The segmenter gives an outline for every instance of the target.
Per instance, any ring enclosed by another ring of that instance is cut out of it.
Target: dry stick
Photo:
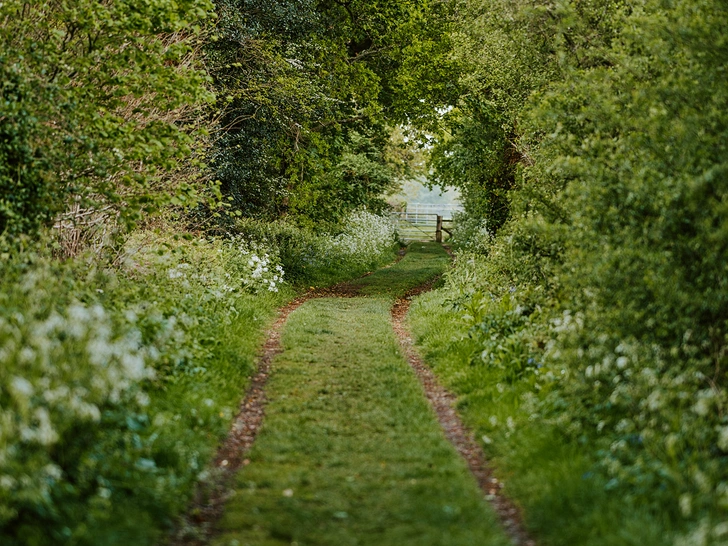
[[[405,322],[406,316],[413,297],[431,289],[434,280],[411,291],[404,297],[397,300],[392,308],[393,327],[399,339],[403,351],[418,378],[447,438],[465,460],[487,499],[494,509],[501,524],[516,546],[535,546],[536,542],[530,537],[523,524],[522,516],[518,507],[502,493],[503,483],[496,479],[473,432],[465,426],[454,408],[456,397],[439,384],[435,375],[424,363],[416,349]]]

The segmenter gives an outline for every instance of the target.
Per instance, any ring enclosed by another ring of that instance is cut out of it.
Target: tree
[[[446,27],[436,18],[444,12],[446,3],[425,1],[325,2],[218,2],[220,40],[208,45],[208,65],[218,93],[218,140],[211,160],[225,193],[233,198],[235,207],[245,214],[272,218],[288,214],[309,222],[322,216],[334,219],[354,206],[381,207],[381,192],[392,186],[393,178],[386,165],[386,148],[391,125],[415,118],[432,119],[432,105],[423,105],[423,97],[439,97],[440,93],[416,90],[416,75],[437,71],[439,57],[428,58],[435,50],[441,59],[447,47],[441,46]],[[452,78],[444,79],[432,87],[451,85]]]
[[[211,15],[211,5],[205,0],[184,0],[174,3],[80,1],[72,3],[49,1],[31,3],[12,0],[0,4],[0,77],[2,81],[0,161],[0,233],[13,237],[52,224],[59,214],[74,206],[92,210],[109,209],[124,223],[133,223],[143,211],[150,211],[175,192],[164,179],[192,149],[189,111],[210,98],[203,73],[195,69],[193,54],[203,24]],[[178,184],[184,194],[192,191],[189,186]]]

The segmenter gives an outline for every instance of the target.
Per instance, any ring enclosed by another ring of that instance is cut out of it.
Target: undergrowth
[[[239,219],[232,229],[238,236],[254,245],[261,245],[276,248],[289,280],[293,285],[309,285],[324,286],[362,275],[392,261],[393,250],[399,246],[395,226],[389,218],[364,211],[355,211],[346,217],[342,224],[329,226],[325,231],[316,232],[309,228],[299,226],[289,221],[261,222],[251,219]]]
[[[253,364],[261,334],[277,306],[292,294],[290,288],[270,291],[272,279],[262,286],[253,257],[263,261],[266,257],[224,241],[191,240],[148,234],[143,247],[130,240],[115,267],[79,260],[61,264],[38,253],[20,253],[4,263],[0,296],[0,416],[3,424],[0,434],[0,540],[3,544],[150,544],[173,515],[183,508],[193,483],[204,476],[205,465],[220,437],[225,433]]]
[[[296,294],[286,270],[287,256],[273,241],[248,239],[244,237],[208,238],[166,231],[135,232],[114,257],[84,256],[62,263],[53,257],[49,245],[8,251],[0,268],[0,543],[15,546],[58,544],[100,546],[156,543],[186,504],[196,482],[207,478],[207,464],[221,438],[226,433],[255,364],[255,356],[276,309]],[[377,239],[369,236],[383,233],[382,225],[372,224],[372,229],[355,225],[342,227],[353,252],[337,250],[334,256],[314,262],[310,278],[302,271],[295,280],[300,286],[361,272],[378,261],[393,260],[394,231]]]
[[[572,416],[588,410],[563,402],[559,383],[568,380],[566,369],[555,359],[548,360],[545,354],[558,323],[548,321],[544,310],[538,303],[539,294],[523,295],[507,289],[499,293],[482,291],[484,269],[476,257],[463,253],[443,288],[418,297],[412,307],[409,319],[415,336],[429,363],[446,386],[458,395],[458,407],[467,424],[473,428],[506,484],[506,492],[524,508],[527,526],[546,544],[595,546],[689,544],[721,544],[723,530],[718,512],[699,506],[710,506],[708,497],[693,504],[693,512],[685,511],[675,487],[651,488],[651,481],[641,488],[616,480],[604,466],[611,442],[620,442],[620,437],[604,435],[599,439],[588,433],[575,434],[567,427]],[[649,455],[642,455],[643,464],[650,464]]]

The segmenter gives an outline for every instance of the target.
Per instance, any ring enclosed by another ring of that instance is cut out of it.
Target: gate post
[[[442,243],[442,230],[443,218],[441,215],[437,215],[436,234],[436,242],[438,243]]]

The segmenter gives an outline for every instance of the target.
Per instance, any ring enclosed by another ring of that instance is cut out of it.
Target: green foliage
[[[174,187],[161,189],[166,176],[191,149],[192,139],[184,123],[190,108],[209,99],[203,74],[195,70],[191,60],[194,46],[212,7],[206,0],[188,0],[172,3],[153,3],[137,1],[106,3],[83,1],[71,4],[55,2],[22,2],[13,0],[0,4],[0,61],[2,138],[0,144],[0,232],[13,237],[52,223],[58,214],[75,205],[84,208],[114,208],[123,223],[132,223],[176,193]],[[189,188],[178,183],[181,196],[189,194]]]
[[[477,253],[484,254],[488,251],[493,239],[493,235],[488,229],[487,221],[476,216],[461,212],[453,212],[453,218],[452,237],[447,243],[455,246],[460,251],[471,251]]]
[[[443,187],[449,186],[460,188],[462,202],[470,213],[484,220],[494,234],[504,224],[510,215],[509,194],[514,185],[515,167],[519,158],[510,141],[511,137],[504,128],[505,119],[491,106],[474,103],[448,113],[446,117],[450,137],[445,139],[432,151],[431,164],[436,174],[436,181]]]
[[[250,219],[240,219],[234,227],[242,239],[254,245],[261,244],[269,248],[275,248],[286,272],[286,278],[296,285],[327,285],[360,275],[392,261],[396,237],[395,226],[389,218],[362,211],[355,211],[346,217],[343,224],[329,226],[328,232],[318,232],[281,220],[274,222],[263,222]]]
[[[580,443],[588,463],[606,491],[694,525],[689,539],[700,545],[724,541],[728,485],[726,358],[728,342],[726,203],[726,143],[728,139],[728,97],[724,83],[728,62],[726,4],[720,1],[560,2],[467,2],[473,18],[463,19],[459,55],[474,68],[461,82],[471,91],[450,117],[457,131],[436,156],[440,176],[455,184],[458,172],[469,173],[462,183],[472,216],[498,232],[480,256],[463,257],[465,264],[450,277],[458,305],[471,316],[472,361],[484,360],[491,373],[507,373],[513,397],[530,392],[534,420],[551,425],[569,443]],[[492,208],[504,168],[511,168],[512,182],[505,195],[509,214],[498,217]],[[522,375],[524,358],[541,363],[545,383]]]
[[[618,495],[606,486],[609,479],[594,471],[594,454],[591,446],[565,437],[559,427],[544,421],[537,401],[552,388],[560,370],[545,367],[541,345],[549,339],[547,330],[534,314],[512,305],[523,298],[517,293],[506,292],[502,297],[480,295],[470,300],[464,299],[462,290],[484,273],[483,264],[459,257],[445,287],[417,298],[413,303],[409,318],[414,337],[437,376],[456,395],[459,413],[481,441],[488,458],[495,466],[495,474],[505,487],[504,491],[523,508],[527,527],[544,543],[556,546],[582,544],[592,546],[659,546],[672,543],[682,530],[677,517],[659,507],[649,506],[629,495]],[[530,363],[524,353],[533,355]]]
[[[262,331],[282,298],[270,289],[269,280],[256,295],[249,294],[259,286],[249,249],[219,241],[187,241],[146,233],[129,241],[117,269],[100,269],[80,261],[58,264],[38,254],[18,254],[3,264],[0,297],[0,420],[0,538],[3,544],[21,545],[44,544],[152,544],[185,504],[221,436],[228,427],[250,372]]]
[[[358,208],[364,208],[381,215],[388,206],[382,197],[393,189],[394,173],[391,167],[387,164],[383,151],[370,139],[353,132],[350,136],[351,142],[345,147],[337,165],[330,173],[322,176],[322,180],[310,186],[304,184],[299,192],[291,200],[290,206],[293,213],[306,218],[315,223],[330,222]]]
[[[432,161],[438,183],[461,188],[467,211],[487,221],[494,234],[511,215],[510,194],[516,185],[518,165],[532,166],[533,143],[524,139],[520,118],[530,95],[552,82],[561,80],[576,67],[586,69],[611,63],[606,49],[613,39],[621,20],[615,15],[625,7],[613,0],[552,2],[510,1],[483,2],[479,0],[463,1],[453,38],[456,56],[463,65],[461,72],[462,95],[441,121],[447,131],[434,150]]]
[[[247,216],[270,219],[290,215],[307,225],[337,221],[353,210],[363,206],[375,212],[383,210],[382,194],[393,187],[394,177],[386,152],[392,123],[406,123],[414,115],[432,120],[433,104],[429,98],[439,96],[454,80],[443,76],[446,54],[449,49],[442,18],[447,13],[449,4],[422,0],[412,3],[393,1],[369,2],[284,2],[221,0],[216,3],[219,17],[217,39],[206,46],[206,61],[218,95],[215,144],[210,161],[225,193],[233,199],[234,207]],[[428,91],[420,89],[417,74],[439,74]]]
[[[558,394],[576,410],[562,423],[573,433],[597,437],[605,468],[615,485],[628,486],[633,494],[661,502],[671,502],[656,492],[668,490],[686,516],[727,510],[728,470],[724,441],[725,367],[728,287],[725,282],[725,145],[728,128],[726,93],[718,75],[728,66],[728,50],[712,42],[725,32],[726,7],[714,2],[679,4],[664,12],[659,3],[646,2],[642,10],[630,14],[619,44],[611,48],[615,66],[576,72],[568,81],[577,94],[556,83],[535,99],[530,116],[545,134],[535,158],[537,166],[527,176],[539,177],[544,166],[566,188],[551,199],[565,213],[566,231],[554,217],[546,217],[563,246],[558,271],[563,289],[560,321],[554,325],[556,344],[548,356],[570,371]]]

